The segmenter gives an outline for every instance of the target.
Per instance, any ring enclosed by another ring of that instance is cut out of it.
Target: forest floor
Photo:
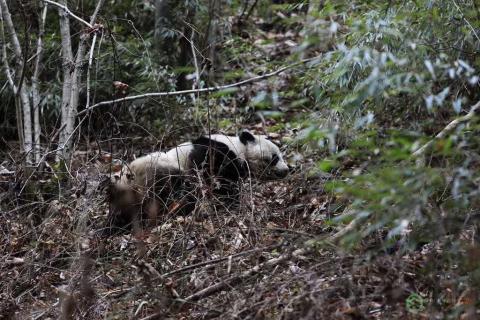
[[[449,273],[433,277],[424,269],[428,261],[434,261],[438,249],[433,245],[427,245],[406,253],[395,248],[377,250],[385,235],[376,234],[348,252],[337,243],[340,226],[330,223],[346,209],[341,202],[323,189],[325,182],[336,177],[321,174],[309,175],[309,169],[317,160],[305,158],[298,163],[296,172],[281,181],[244,183],[241,208],[231,211],[213,206],[208,199],[200,200],[196,212],[190,215],[166,217],[159,225],[138,235],[127,234],[104,237],[100,235],[109,211],[101,181],[108,177],[112,157],[121,158],[120,154],[109,154],[92,149],[79,148],[75,155],[71,170],[61,174],[67,176],[68,184],[59,184],[58,168],[46,168],[30,176],[7,160],[0,168],[0,208],[2,212],[0,230],[0,319],[162,319],[442,319],[441,305],[462,306],[462,313],[473,305],[470,291],[457,292],[450,288]],[[273,56],[288,55],[296,35],[288,32],[264,33],[265,40],[275,39],[275,46],[265,44],[261,49]]]
[[[273,319],[367,319],[431,318],[433,311],[425,309],[424,301],[429,294],[432,282],[443,281],[448,287],[448,277],[436,279],[423,277],[422,268],[427,260],[435,256],[435,247],[423,248],[408,254],[393,249],[370,254],[368,248],[380,243],[382,235],[364,242],[359,248],[347,252],[336,244],[335,236],[338,231],[330,222],[342,211],[335,198],[323,190],[324,181],[333,178],[326,175],[307,176],[309,161],[303,161],[296,173],[281,181],[245,183],[240,208],[231,211],[214,206],[208,199],[200,200],[194,214],[166,217],[158,226],[136,235],[127,234],[104,237],[100,234],[109,210],[101,183],[108,175],[110,156],[92,151],[76,153],[77,159],[69,174],[71,182],[67,193],[39,201],[40,193],[18,188],[25,179],[18,170],[2,176],[1,204],[8,209],[2,213],[0,258],[0,319],[53,319],[61,316],[65,319],[199,319],[212,318]],[[38,186],[51,184],[54,177],[51,172],[38,172],[28,178]],[[450,303],[469,298],[451,291]]]

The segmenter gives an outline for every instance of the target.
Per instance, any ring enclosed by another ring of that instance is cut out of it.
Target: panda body
[[[184,143],[166,152],[168,160],[165,164],[169,166],[175,163],[180,171],[188,171],[192,169],[210,169],[210,174],[215,175],[219,175],[231,181],[237,181],[241,178],[245,178],[249,174],[260,179],[277,179],[285,177],[289,171],[288,167],[279,148],[265,136],[261,135],[254,135],[247,131],[243,131],[239,136],[229,136],[221,134],[213,134],[209,136],[202,136],[197,139],[190,142]]]
[[[190,142],[183,143],[165,152],[155,152],[139,158],[122,168],[120,176],[115,178],[112,184],[110,200],[112,205],[111,224],[115,226],[119,224],[123,226],[135,221],[136,217],[152,219],[166,214],[172,211],[172,205],[176,207],[180,204],[183,208],[182,212],[189,213],[194,208],[198,195],[196,191],[199,184],[206,187],[211,195],[221,199],[238,201],[240,180],[251,176],[262,180],[267,179],[277,179],[285,177],[289,170],[278,147],[264,136],[254,135],[247,131],[243,131],[239,136],[229,136],[221,134],[214,134],[207,136],[202,136]]]
[[[110,204],[110,212],[105,233],[109,234],[123,231],[127,231],[133,228],[141,229],[142,220],[156,220],[158,213],[167,209],[175,195],[182,187],[184,179],[183,173],[176,164],[171,161],[165,152],[155,152],[136,159],[129,164],[123,166],[121,170],[113,175],[111,181],[108,196],[108,200]]]

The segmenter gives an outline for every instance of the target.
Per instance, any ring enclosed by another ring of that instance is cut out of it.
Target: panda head
[[[278,179],[286,177],[288,175],[289,169],[287,164],[284,160],[280,149],[264,135],[254,135],[248,131],[242,131],[239,135],[239,140],[245,147],[245,159],[248,163],[250,171],[257,177],[263,179]]]

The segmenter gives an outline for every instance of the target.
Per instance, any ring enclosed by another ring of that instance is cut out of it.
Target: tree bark
[[[78,47],[75,60],[74,62],[70,37],[69,12],[63,8],[59,8],[60,20],[60,24],[62,40],[64,82],[62,96],[62,122],[60,130],[62,130],[59,137],[59,151],[57,158],[69,159],[71,153],[73,141],[72,137],[74,133],[79,101],[79,97],[84,60],[86,59],[85,54],[86,46],[89,33],[82,33]],[[99,11],[105,0],[99,0],[94,12],[91,17],[90,24],[93,26]],[[63,3],[66,9],[66,1],[64,0]]]
[[[20,114],[19,110],[17,109],[17,124],[24,124],[17,129],[23,133],[18,135],[23,139],[23,148],[26,155],[26,160],[27,164],[32,164],[32,152],[33,142],[32,129],[31,106],[28,93],[29,88],[27,83],[21,79],[24,71],[24,58],[20,44],[7,4],[5,0],[0,0],[0,6],[2,18],[2,32],[5,25],[10,34],[12,47],[14,52],[16,62],[15,71],[15,80],[19,81],[17,86],[12,79],[11,83],[12,87],[14,91],[16,99],[21,100],[15,105],[21,106],[23,118],[22,121],[18,121]],[[8,68],[8,61],[4,61],[4,63]],[[9,70],[7,70],[7,74],[11,74]],[[4,57],[5,60],[8,57]]]
[[[47,10],[47,5],[44,5],[41,14],[39,18],[39,32],[37,41],[37,45],[35,65],[34,70],[31,81],[32,83],[32,97],[34,117],[34,144],[35,162],[39,163],[42,157],[40,143],[41,128],[40,121],[40,98],[39,83],[38,78],[41,71],[41,63],[43,56],[43,38],[45,30],[45,25]]]
[[[171,48],[167,48],[164,46],[169,46],[168,42],[164,41],[164,29],[166,25],[167,21],[169,21],[171,16],[169,8],[169,0],[155,0],[155,27],[154,34],[157,50],[160,52],[169,52]]]
[[[22,83],[24,84],[20,87],[19,94],[20,100],[22,105],[23,117],[23,123],[24,145],[24,151],[26,154],[26,158],[27,164],[32,164],[33,160],[33,143],[32,136],[33,138],[32,125],[31,105],[30,103],[28,93],[28,87],[26,83]]]
[[[16,95],[17,89],[13,78],[12,71],[9,65],[7,53],[6,49],[7,43],[4,30],[4,24],[3,15],[2,4],[0,4],[0,49],[2,53],[2,59],[3,63],[2,67],[5,74],[8,82],[15,96]],[[20,101],[17,99],[15,99],[15,106],[17,127],[17,131],[20,145],[22,146],[24,145],[23,132],[22,109]]]
[[[73,62],[73,56],[71,43],[70,24],[67,12],[59,7],[59,19],[61,39],[62,51],[63,82],[62,89],[61,119],[61,124],[58,144],[59,148],[59,151],[57,155],[57,159],[66,156],[64,149],[67,137],[65,133],[65,129],[70,110],[70,106],[72,82],[72,76],[71,72],[74,67]],[[62,1],[65,6],[67,1]]]
[[[217,81],[216,74],[215,70],[221,69],[219,62],[216,58],[217,57],[216,48],[216,40],[218,37],[218,21],[217,17],[221,9],[220,5],[217,0],[209,0],[209,20],[207,29],[205,33],[206,35],[204,47],[203,51],[208,52],[209,63],[208,64],[208,79],[210,83]]]

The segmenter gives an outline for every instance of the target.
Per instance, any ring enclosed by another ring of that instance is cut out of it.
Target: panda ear
[[[255,142],[255,137],[253,134],[246,130],[242,130],[239,136],[241,142],[246,145],[247,143],[252,142],[252,143]]]

